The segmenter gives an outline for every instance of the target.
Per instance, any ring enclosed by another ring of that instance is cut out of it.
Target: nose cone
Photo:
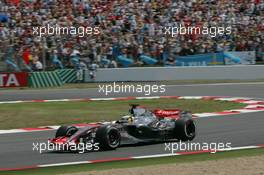
[[[63,136],[65,137],[61,137],[50,139],[49,140],[50,142],[56,144],[65,144],[67,142],[68,138],[69,137]]]

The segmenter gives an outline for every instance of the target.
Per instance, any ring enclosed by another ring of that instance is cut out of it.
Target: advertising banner
[[[227,65],[242,64],[246,65],[251,64],[255,64],[256,56],[256,52],[254,51],[247,51],[243,52],[225,52],[224,57],[226,66]]]
[[[224,58],[223,53],[213,53],[209,54],[201,54],[197,55],[183,56],[176,57],[176,66],[201,66],[218,65],[223,65],[224,63]]]
[[[24,87],[28,85],[28,73],[26,72],[19,72],[15,73],[0,73],[0,88],[7,87]]]

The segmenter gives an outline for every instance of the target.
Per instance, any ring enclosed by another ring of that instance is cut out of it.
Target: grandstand
[[[148,65],[153,66],[157,65],[160,66],[166,65],[175,66],[179,56],[185,56],[207,54],[213,54],[212,59],[215,57],[215,53],[234,51],[243,52],[254,51],[256,60],[262,62],[264,53],[264,0],[258,0],[179,0],[175,1],[169,0],[140,1],[118,0],[106,0],[102,1],[92,0],[34,0],[30,1],[22,0],[1,0],[0,5],[0,37],[2,50],[1,53],[1,65],[6,64],[10,70],[37,70],[36,65],[43,64],[45,70],[69,67],[77,67],[80,60],[88,65],[95,62],[101,67],[124,67]],[[228,35],[220,35],[216,37],[211,37],[207,35],[180,35],[176,37],[170,37],[164,34],[163,29],[164,26],[178,26],[178,25],[198,27],[196,26],[232,26],[232,34]],[[83,37],[76,35],[49,35],[42,37],[33,34],[33,27],[49,25],[74,27],[87,26],[100,28],[100,35],[87,35]]]

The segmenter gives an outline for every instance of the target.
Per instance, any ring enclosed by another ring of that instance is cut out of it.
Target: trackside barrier
[[[36,72],[30,73],[29,78],[29,87],[36,88],[51,87],[60,86],[64,84],[63,80],[60,77],[59,73],[54,71],[50,71],[52,72]]]
[[[229,66],[204,66],[182,67],[156,67],[132,68],[98,69],[95,80],[91,80],[89,75],[89,71],[85,71],[85,82],[111,82],[115,81],[119,82],[124,81],[149,81],[184,80],[245,80],[264,79],[264,65],[239,65]]]
[[[54,71],[58,73],[60,77],[64,84],[65,83],[72,83],[76,82],[77,77],[76,76],[76,71],[73,69],[61,69]]]

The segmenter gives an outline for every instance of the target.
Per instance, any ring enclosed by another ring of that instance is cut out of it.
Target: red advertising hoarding
[[[26,72],[19,72],[15,73],[0,73],[0,88],[7,87],[24,87],[28,85],[28,73]]]

